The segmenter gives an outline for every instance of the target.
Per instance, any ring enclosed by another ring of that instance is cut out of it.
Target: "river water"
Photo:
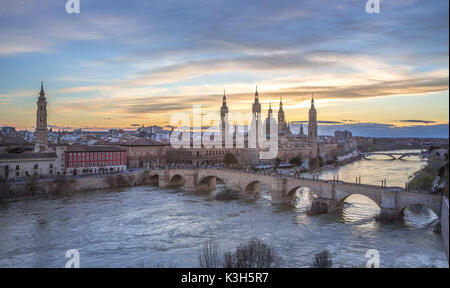
[[[133,187],[125,189],[93,191],[52,199],[36,199],[0,205],[0,267],[65,267],[67,249],[79,250],[81,267],[198,267],[198,249],[205,240],[215,239],[221,252],[232,251],[238,245],[255,236],[274,246],[281,267],[310,267],[317,252],[326,249],[330,251],[334,267],[363,267],[368,259],[364,256],[369,249],[377,249],[380,254],[380,267],[448,267],[441,236],[434,233],[428,224],[436,218],[430,211],[413,209],[407,211],[405,221],[382,225],[372,219],[380,210],[374,203],[362,196],[350,196],[342,211],[318,216],[309,216],[304,213],[313,193],[306,190],[299,190],[295,207],[288,205],[272,205],[268,193],[253,203],[242,200],[220,201],[211,200],[208,195],[184,193],[177,189],[163,189],[156,187]],[[385,178],[392,185],[400,185],[425,164],[420,158],[401,161],[363,160],[333,170],[323,171],[322,179],[339,173],[341,180],[353,180],[356,172],[368,183],[375,184]],[[220,184],[216,189],[225,189]]]

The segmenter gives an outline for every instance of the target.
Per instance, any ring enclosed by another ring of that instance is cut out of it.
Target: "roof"
[[[26,145],[33,146],[33,144],[28,142],[23,139],[19,137],[14,137],[6,135],[3,135],[3,141],[0,142],[1,145],[4,146],[21,146]]]
[[[13,160],[17,159],[24,160],[35,160],[42,159],[57,158],[57,157],[56,153],[21,153],[19,154],[0,154],[0,160]]]
[[[71,146],[67,146],[66,152],[110,152],[123,151],[127,151],[125,150],[127,149],[116,146],[110,145],[94,145],[90,146],[80,145],[69,145]]]
[[[139,139],[126,141],[122,141],[118,144],[121,146],[166,146],[167,144],[156,141],[155,140],[147,139],[143,138],[145,139]]]

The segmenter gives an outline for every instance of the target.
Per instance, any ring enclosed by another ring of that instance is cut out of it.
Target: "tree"
[[[278,172],[277,171],[280,165],[281,161],[281,159],[277,157],[277,159],[276,157],[273,164],[273,168],[274,172]]]
[[[9,190],[10,186],[8,180],[6,178],[0,177],[0,200],[1,200],[7,197],[10,191]]]
[[[331,268],[332,264],[332,262],[329,251],[327,250],[323,250],[315,255],[315,260],[313,264],[313,267],[316,268]]]
[[[309,168],[312,169],[317,170],[320,166],[320,164],[318,158],[310,158],[309,161]]]
[[[218,247],[217,243],[213,240],[210,240],[205,242],[198,252],[198,257],[201,269],[202,268],[220,268],[222,261],[218,252]]]
[[[278,258],[272,246],[257,238],[252,238],[246,243],[242,243],[232,252],[225,252],[222,257],[219,253],[219,248],[216,242],[213,240],[206,241],[200,248],[198,252],[198,259],[201,268],[221,268],[219,267],[228,268],[273,268],[277,266],[278,262]]]
[[[299,156],[291,158],[289,161],[289,163],[293,165],[294,166],[301,166],[303,163],[303,161],[300,155]]]
[[[244,244],[240,244],[234,252],[235,253],[229,252],[225,253],[223,257],[224,259],[223,268],[272,268],[277,266],[277,258],[273,247],[267,244],[261,240],[257,238],[252,238],[249,242]]]
[[[235,155],[231,153],[226,153],[224,157],[224,161],[223,159],[225,165],[228,166],[233,165],[238,163],[238,161]]]
[[[37,175],[33,175],[33,176],[28,177],[25,186],[26,190],[31,196],[35,196],[34,195],[37,190]]]
[[[320,156],[318,157],[319,167],[323,167],[324,165],[324,161],[322,157]]]

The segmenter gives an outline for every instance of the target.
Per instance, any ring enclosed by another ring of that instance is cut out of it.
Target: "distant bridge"
[[[370,158],[370,156],[377,155],[381,155],[390,157],[393,160],[401,160],[404,158],[412,156],[418,156],[422,158],[426,157],[425,156],[422,152],[404,152],[406,153],[398,152],[374,152],[370,153],[367,153],[363,155],[363,158],[367,160],[374,160]]]
[[[289,203],[294,200],[297,189],[301,187],[309,188],[311,192],[319,196],[317,201],[326,205],[328,212],[334,211],[343,207],[344,200],[354,194],[364,195],[376,203],[381,210],[381,214],[390,217],[396,218],[402,215],[406,207],[417,204],[430,208],[440,217],[442,195],[438,195],[421,192],[413,192],[397,187],[389,187],[332,181],[294,177],[282,177],[274,175],[252,173],[234,170],[222,169],[201,168],[199,169],[155,169],[148,172],[153,183],[161,187],[178,186],[187,191],[211,191],[215,189],[217,179],[225,183],[227,189],[238,192],[242,197],[257,197],[261,192],[261,186],[265,186],[269,192],[273,203]]]

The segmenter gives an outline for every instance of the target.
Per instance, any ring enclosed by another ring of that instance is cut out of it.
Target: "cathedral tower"
[[[38,99],[37,104],[37,108],[36,129],[35,133],[36,143],[39,145],[39,149],[46,149],[48,145],[48,141],[47,118],[47,102],[45,97],[45,93],[43,88],[43,84],[41,81],[41,88]]]
[[[311,107],[309,111],[308,135],[309,145],[311,149],[311,158],[317,158],[318,156],[318,132],[317,117],[317,113],[314,104],[314,96],[312,93]]]
[[[279,133],[288,129],[283,108],[282,100],[280,96],[280,107],[278,113],[278,127]]]
[[[225,147],[224,144],[225,146],[226,133],[229,133],[229,131],[226,131],[226,124],[228,120],[227,113],[228,115],[228,108],[226,103],[226,99],[225,90],[223,96],[223,101],[222,106],[220,111],[221,119],[220,125],[222,141],[222,146]]]
[[[269,139],[270,137],[270,123],[273,118],[273,111],[271,105],[271,101],[270,103],[269,109],[268,111],[268,115],[265,121],[266,131],[266,138]]]
[[[257,86],[256,87],[254,102],[252,105],[253,120],[255,121],[254,126],[252,122],[252,128],[255,128],[255,131],[251,132],[254,136],[255,143],[257,150],[259,147],[258,140],[259,134],[258,132],[260,128],[261,122],[261,118],[260,120],[261,114],[261,105],[259,101],[259,96]]]

